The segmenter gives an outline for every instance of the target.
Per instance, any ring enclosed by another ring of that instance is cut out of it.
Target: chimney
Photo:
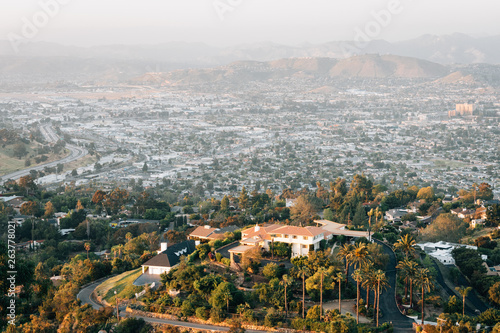
[[[254,230],[256,232],[260,230],[260,227],[257,223]]]
[[[211,226],[209,225],[205,225],[204,228],[207,229],[211,229]]]
[[[158,254],[167,250],[168,243],[166,242],[161,242],[160,246],[161,245],[160,251],[159,249]]]

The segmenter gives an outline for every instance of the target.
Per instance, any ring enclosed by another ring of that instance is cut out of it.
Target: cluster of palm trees
[[[380,299],[380,295],[389,285],[385,272],[381,270],[375,270],[366,244],[359,242],[354,245],[350,244],[344,244],[340,249],[337,255],[339,258],[345,261],[345,273],[344,275],[347,279],[350,267],[353,266],[354,270],[353,274],[351,276],[357,285],[356,318],[359,324],[360,285],[366,290],[366,305],[369,306],[369,299],[370,291],[373,291],[375,295],[374,306],[376,309],[376,320],[377,328],[379,325]]]
[[[410,307],[413,307],[413,287],[416,286],[421,289],[421,323],[424,324],[424,309],[425,293],[430,292],[433,287],[433,279],[428,268],[421,267],[415,260],[415,248],[416,242],[411,235],[407,234],[399,239],[394,245],[395,249],[404,253],[405,257],[403,260],[399,261],[396,267],[403,278],[405,287],[404,297],[410,301]]]

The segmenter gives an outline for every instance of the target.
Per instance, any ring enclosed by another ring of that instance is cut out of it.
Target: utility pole
[[[119,300],[117,296],[116,297],[117,293],[116,290],[114,291],[116,304],[117,318],[118,322],[120,321],[119,310]]]

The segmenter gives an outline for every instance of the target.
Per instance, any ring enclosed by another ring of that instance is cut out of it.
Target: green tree
[[[333,277],[334,281],[338,283],[339,295],[339,313],[341,313],[341,302],[342,280],[346,277],[340,272]]]
[[[414,246],[416,245],[416,242],[410,234],[406,234],[406,235],[400,237],[400,239],[394,244],[394,248],[404,253],[405,253],[405,256],[407,260],[409,256],[414,254],[415,250]]]
[[[360,202],[357,206],[353,220],[353,222],[354,226],[359,227],[365,225],[366,221],[366,213],[365,209],[361,203]]]
[[[465,300],[469,293],[472,289],[472,287],[467,287],[460,286],[455,288],[455,289],[462,297],[463,306],[462,307],[462,315],[465,316]]]
[[[360,269],[356,269],[353,273],[352,276],[353,280],[355,280],[357,284],[357,290],[356,309],[356,319],[358,325],[359,323],[359,310],[360,290],[360,284],[363,280],[363,274],[361,270]]]
[[[245,186],[243,186],[239,197],[239,205],[240,209],[244,211],[248,207],[249,201],[249,197],[247,192]]]
[[[20,159],[26,155],[28,154],[28,152],[25,145],[23,143],[19,143],[13,146],[13,154],[14,156],[19,158]]]
[[[269,263],[265,266],[264,267],[262,272],[265,277],[269,279],[276,278],[280,277],[279,276],[280,270],[279,266],[275,263],[271,262],[272,263]]]
[[[433,287],[432,277],[429,270],[426,268],[419,268],[417,271],[416,277],[416,281],[421,290],[421,324],[424,325],[424,317],[425,297],[425,291],[430,292],[432,287]]]
[[[423,230],[421,233],[422,238],[427,241],[440,241],[457,242],[464,237],[468,226],[468,224],[463,221],[456,216],[451,214],[440,214],[436,219],[436,220]]]
[[[305,277],[310,274],[310,272],[309,268],[305,265],[300,265],[299,267],[298,265],[296,272],[297,272],[297,276],[298,278],[302,278],[302,318],[305,318]]]
[[[337,254],[337,258],[341,260],[344,260],[345,264],[345,273],[344,275],[347,280],[349,267],[351,263],[351,259],[355,249],[354,245],[350,244],[345,244],[341,247],[340,247],[339,251]]]
[[[418,199],[427,200],[425,201],[430,202],[433,200],[434,196],[434,192],[433,188],[429,186],[429,187],[422,188],[418,191],[417,196]]]
[[[350,260],[352,263],[355,269],[360,269],[366,264],[371,261],[370,260],[368,249],[365,243],[359,242],[355,244],[354,249],[351,255]]]
[[[285,310],[285,315],[287,318],[288,314],[287,293],[287,288],[292,285],[293,281],[293,278],[286,274],[282,276],[282,280],[280,282],[280,286],[281,284],[284,288],[284,292]]]
[[[221,204],[220,209],[223,211],[228,211],[229,209],[229,200],[226,194],[221,201]]]
[[[413,283],[415,280],[417,272],[418,264],[414,261],[412,261],[408,259],[404,259],[404,260],[399,262],[396,268],[400,270],[400,275],[404,278],[405,282],[405,297],[409,296],[408,295],[408,285],[410,288],[410,306],[412,306],[413,297]]]
[[[498,282],[493,285],[493,287],[492,285],[488,291],[489,298],[490,300],[498,305],[500,305],[500,282]]]
[[[376,316],[376,325],[378,328],[379,324],[379,320],[380,300],[380,296],[381,292],[389,286],[389,283],[385,273],[381,270],[377,270],[374,275],[375,279],[377,283],[376,296],[376,309],[377,307]]]
[[[212,293],[210,300],[210,302],[214,308],[219,308],[225,305],[228,313],[229,311],[229,307],[230,303],[233,299],[233,293],[235,289],[233,284],[229,282],[221,282],[217,287]]]

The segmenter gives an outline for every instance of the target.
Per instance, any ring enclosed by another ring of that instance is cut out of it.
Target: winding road
[[[65,147],[70,151],[70,155],[62,159],[25,169],[8,174],[0,176],[0,185],[4,183],[8,180],[16,180],[24,176],[29,175],[32,170],[39,171],[43,170],[46,167],[56,167],[59,163],[65,164],[79,159],[87,155],[88,151],[84,148],[69,144],[66,144]],[[59,136],[54,132],[53,128],[49,125],[44,125],[40,127],[41,134],[45,137],[47,142],[56,142],[59,140]]]
[[[179,321],[156,318],[134,315],[135,318],[141,318],[150,323],[154,323],[165,324],[182,327],[189,328],[197,329],[210,330],[216,332],[224,332],[229,331],[229,327],[210,325]],[[99,310],[102,306],[94,300],[93,300],[91,296],[95,289],[99,284],[103,283],[103,281],[99,281],[91,284],[81,290],[77,295],[77,299],[81,300],[85,304],[90,304],[94,309]],[[120,316],[124,318],[131,315],[124,311],[123,312],[124,308],[120,307]],[[246,329],[245,332],[256,333],[261,333],[267,331],[254,330]]]
[[[384,253],[389,256],[389,261],[386,270],[386,274],[390,287],[380,295],[380,307],[383,311],[384,315],[380,320],[382,322],[393,322],[394,332],[413,332],[412,326],[414,321],[400,312],[397,306],[395,298],[396,292],[396,267],[397,263],[395,254],[389,246],[377,240],[374,240],[383,247]]]

